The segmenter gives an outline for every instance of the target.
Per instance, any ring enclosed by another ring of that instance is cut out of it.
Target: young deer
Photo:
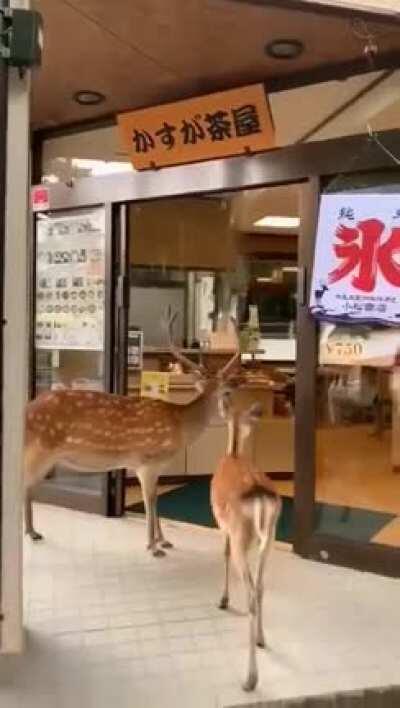
[[[164,538],[157,513],[157,481],[160,473],[181,447],[192,443],[203,431],[215,407],[213,399],[218,388],[226,379],[230,370],[240,355],[237,351],[224,367],[214,375],[184,356],[172,342],[172,328],[176,315],[170,316],[167,321],[170,349],[175,357],[194,373],[198,395],[189,405],[181,405],[161,400],[135,399],[131,397],[104,393],[74,390],[55,390],[41,394],[27,405],[24,471],[25,487],[25,517],[26,531],[34,541],[43,538],[34,529],[32,517],[32,490],[55,465],[59,464],[78,473],[82,471],[95,473],[118,469],[126,469],[135,472],[140,481],[145,505],[147,521],[148,547],[154,556],[165,555],[159,546],[165,548],[172,547]]]
[[[228,422],[229,431],[227,453],[219,463],[211,483],[211,503],[214,515],[219,527],[225,534],[225,585],[220,604],[220,609],[227,609],[229,602],[229,566],[231,554],[235,566],[244,584],[247,591],[250,625],[248,674],[243,687],[247,692],[254,689],[258,680],[258,674],[256,658],[256,646],[265,647],[263,628],[262,606],[263,602],[263,573],[267,557],[275,538],[276,526],[281,510],[281,500],[272,485],[259,468],[243,456],[244,444],[255,424],[259,421],[262,411],[260,404],[254,404],[246,412],[238,413],[233,410],[230,393],[226,392],[220,398],[221,413]],[[248,554],[253,541],[258,541],[258,555],[255,579],[253,579],[249,565]]]

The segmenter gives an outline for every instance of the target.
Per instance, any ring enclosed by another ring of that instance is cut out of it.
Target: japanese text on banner
[[[333,194],[322,196],[318,228],[310,304],[312,314],[322,320],[348,322],[353,320],[369,322],[379,322],[400,325],[400,194]]]

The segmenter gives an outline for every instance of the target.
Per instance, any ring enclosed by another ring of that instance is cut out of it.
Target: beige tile
[[[220,613],[216,608],[223,580],[222,539],[216,530],[171,522],[164,523],[166,533],[176,547],[160,562],[145,552],[146,534],[144,518],[108,519],[36,504],[37,526],[46,536],[42,544],[34,545],[25,538],[25,589],[27,605],[33,614],[26,613],[27,649],[22,657],[0,657],[0,705],[9,708],[62,708],[91,705],[101,708],[132,705],[156,708],[213,708],[334,690],[397,682],[400,657],[398,630],[400,624],[399,581],[306,561],[277,546],[267,568],[265,625],[270,651],[258,652],[260,684],[253,696],[243,696],[240,685],[245,669],[248,628],[244,594],[234,575],[232,579],[232,612]],[[90,612],[90,589],[96,588],[95,613]],[[34,622],[34,613],[46,610],[43,623]]]

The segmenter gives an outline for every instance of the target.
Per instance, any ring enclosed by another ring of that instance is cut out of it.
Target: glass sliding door
[[[303,518],[308,518],[310,532],[302,550],[307,555],[327,561],[398,576],[400,571],[400,326],[374,323],[374,312],[383,312],[387,304],[384,298],[364,291],[348,300],[346,308],[362,307],[368,313],[361,322],[312,324],[316,346],[308,374],[313,376],[314,402],[312,414],[315,420],[313,477],[307,481],[308,489],[312,488],[313,498],[303,511]],[[350,202],[350,195],[361,194],[397,194],[400,205],[400,177],[398,170],[385,174],[348,175],[335,178],[325,192],[343,195],[343,204]],[[393,268],[400,272],[400,252],[398,248],[391,253]],[[377,266],[376,278],[383,278]],[[358,266],[354,261],[353,276]],[[356,247],[362,249],[361,240]],[[388,238],[386,231],[382,240]]]
[[[92,207],[48,214],[39,214],[36,223],[35,322],[34,386],[36,395],[45,390],[61,387],[102,391],[110,387],[109,367],[112,311],[111,306],[111,210],[105,206]],[[107,479],[105,475],[73,473],[58,467],[38,489],[36,499],[84,510],[107,513]]]

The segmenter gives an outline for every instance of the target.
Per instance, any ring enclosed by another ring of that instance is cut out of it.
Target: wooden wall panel
[[[220,201],[193,199],[176,201],[172,200],[133,207],[130,221],[131,227],[131,261],[133,265],[189,268],[194,269],[215,269],[232,270],[236,264],[238,235],[229,229],[229,210],[222,207]]]

